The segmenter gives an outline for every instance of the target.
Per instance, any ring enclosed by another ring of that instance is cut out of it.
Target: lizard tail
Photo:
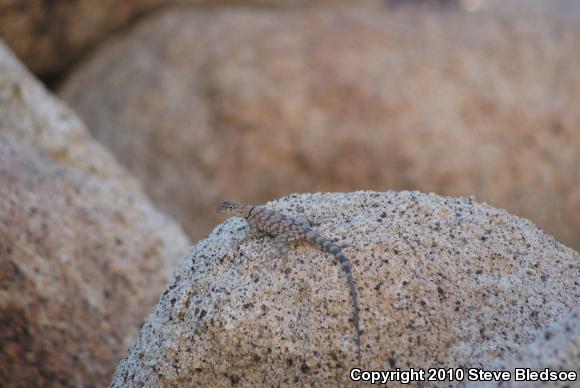
[[[361,348],[360,339],[361,335],[360,326],[358,296],[351,270],[346,258],[339,247],[329,240],[320,235],[319,233],[314,230],[310,229],[306,235],[307,238],[315,243],[326,251],[334,255],[339,261],[347,277],[349,287],[352,301],[353,302],[354,318],[353,322],[356,330],[356,338],[355,336],[358,363],[361,367]]]

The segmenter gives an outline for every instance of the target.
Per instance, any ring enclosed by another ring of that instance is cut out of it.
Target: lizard
[[[321,235],[311,227],[306,217],[292,217],[262,206],[244,204],[234,201],[224,201],[218,206],[217,211],[232,216],[238,216],[244,218],[250,227],[250,234],[265,233],[274,236],[274,243],[277,250],[280,254],[286,254],[288,250],[288,244],[297,241],[308,241],[317,245],[337,258],[346,274],[353,307],[353,322],[356,330],[355,339],[358,363],[361,364],[361,350],[360,337],[361,337],[358,296],[351,269],[340,247]]]

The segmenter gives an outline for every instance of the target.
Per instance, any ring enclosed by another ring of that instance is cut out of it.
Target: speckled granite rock
[[[0,380],[3,386],[81,386],[102,385],[107,383],[119,358],[125,353],[132,342],[142,320],[156,302],[174,267],[186,249],[187,241],[170,220],[165,220],[149,205],[138,198],[118,190],[111,184],[98,178],[63,167],[0,136],[0,304]]]
[[[267,205],[292,214],[300,205],[316,228],[342,246],[351,263],[360,295],[363,357],[364,368],[383,370],[398,368],[471,365],[483,366],[529,342],[543,327],[567,314],[580,298],[580,254],[560,244],[528,221],[469,199],[446,198],[414,192],[356,193],[295,195]],[[221,386],[232,384],[278,386],[349,384],[348,373],[356,360],[349,294],[344,275],[333,257],[310,245],[299,244],[283,258],[276,255],[271,238],[254,238],[241,242],[247,231],[244,220],[233,218],[216,228],[210,236],[196,244],[152,314],[147,319],[135,345],[118,367],[112,382],[113,387],[190,385]]]
[[[109,153],[91,139],[82,123],[72,112],[43,89],[4,47],[0,45],[0,385],[4,387],[57,386],[102,386],[109,382],[115,365],[134,340],[141,322],[156,302],[178,261],[187,250],[188,242],[181,229],[170,219],[155,209],[130,175],[116,163]]]
[[[495,370],[509,370],[514,376],[514,368],[529,368],[536,371],[543,371],[546,367],[553,371],[575,371],[579,378],[575,383],[570,381],[557,383],[553,382],[549,384],[541,381],[533,382],[504,382],[500,385],[496,383],[472,383],[466,386],[472,388],[494,387],[498,386],[505,387],[540,387],[553,386],[568,387],[580,385],[580,306],[562,319],[546,328],[529,344],[522,347],[516,354],[505,359],[492,362],[491,367]]]
[[[580,249],[580,112],[575,101],[580,101],[580,18],[574,22],[524,6],[511,12],[487,11],[469,14],[403,7],[385,11],[254,12],[238,10],[205,13],[186,9],[165,13],[149,20],[100,50],[66,82],[61,94],[89,124],[96,138],[105,144],[141,179],[155,203],[185,225],[194,239],[204,237],[217,221],[213,208],[221,198],[230,197],[248,201],[265,201],[290,192],[408,189],[451,195],[472,195],[532,220],[564,242]]]

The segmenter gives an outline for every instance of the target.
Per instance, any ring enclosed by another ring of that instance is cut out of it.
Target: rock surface
[[[15,1],[0,1],[0,38],[4,38],[26,65],[35,73],[44,77],[57,77],[96,44],[110,36],[116,31],[126,27],[145,14],[164,6],[186,3],[198,5],[253,5],[276,6],[301,6],[317,4],[355,3],[351,0],[98,0],[54,1],[19,0]],[[363,3],[378,4],[380,0],[356,0],[357,4]]]
[[[171,220],[156,210],[139,189],[135,180],[117,164],[108,152],[91,140],[84,126],[72,112],[43,89],[4,47],[0,46],[0,381],[2,386],[102,386],[108,383],[118,361],[135,339],[140,323],[156,302],[178,261],[187,250],[188,242],[180,228]]]
[[[139,184],[123,167],[119,165],[107,150],[92,139],[84,124],[73,111],[45,89],[17,59],[0,40],[0,134],[8,135],[20,143],[28,145],[58,163],[82,172],[90,174],[111,182],[127,191],[139,193]]]
[[[497,370],[508,370],[515,376],[514,369],[526,367],[536,371],[544,371],[547,367],[551,371],[576,371],[576,376],[580,376],[580,306],[565,317],[545,329],[529,344],[524,346],[514,355],[504,360],[497,360],[492,363],[492,369]],[[541,380],[533,382],[527,381],[511,381],[500,384],[496,382],[476,383],[469,384],[468,388],[499,387],[545,387],[549,384]],[[575,383],[568,381],[563,381],[558,383],[552,382],[549,386],[571,387]]]
[[[469,365],[486,366],[494,359],[508,355],[533,338],[541,328],[565,315],[578,304],[580,296],[580,255],[560,244],[528,221],[466,198],[447,198],[415,192],[356,192],[352,193],[294,195],[267,205],[293,215],[299,207],[320,232],[341,245],[351,265],[360,296],[363,358],[363,368],[379,370]],[[243,386],[323,386],[350,385],[349,372],[356,360],[349,294],[345,277],[334,258],[311,245],[299,244],[289,250],[288,257],[277,257],[271,237],[243,239],[248,229],[240,218],[232,218],[215,229],[209,237],[197,243],[181,266],[153,313],[147,318],[136,344],[118,367],[112,382],[113,387],[138,386],[175,386],[197,384],[208,386],[239,384]]]
[[[357,10],[298,12],[201,11],[182,9],[152,18],[98,52],[66,82],[61,94],[89,124],[95,136],[143,181],[147,191],[160,207],[177,218],[195,239],[205,236],[216,221],[214,206],[223,197],[258,203],[291,192],[318,191],[346,191],[360,188],[385,189],[417,189],[452,195],[471,195],[534,221],[565,243],[580,248],[580,136],[576,135],[580,124],[580,73],[576,71],[580,58],[579,23],[568,22],[554,14],[519,8],[518,23],[513,23],[514,11],[486,11],[475,13],[414,11],[406,6],[389,12]]]

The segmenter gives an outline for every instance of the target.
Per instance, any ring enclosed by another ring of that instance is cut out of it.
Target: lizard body
[[[243,204],[232,201],[224,201],[218,206],[218,211],[230,215],[245,218],[250,228],[250,233],[262,232],[274,236],[274,242],[277,249],[281,254],[286,254],[288,250],[288,243],[296,241],[305,240],[312,242],[336,257],[342,266],[343,270],[346,274],[351,296],[353,307],[353,322],[355,326],[356,334],[355,338],[357,353],[357,358],[360,366],[361,359],[360,340],[360,325],[358,296],[351,270],[345,256],[339,247],[313,229],[305,218],[291,217],[262,206],[255,206]]]

